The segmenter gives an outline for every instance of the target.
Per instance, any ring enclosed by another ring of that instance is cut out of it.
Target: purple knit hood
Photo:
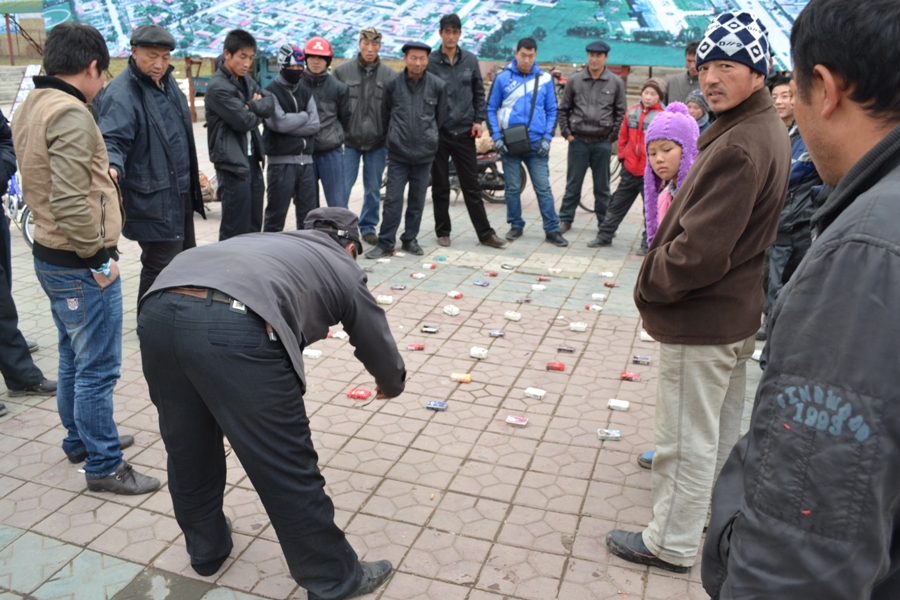
[[[676,191],[680,188],[698,154],[697,143],[699,129],[696,121],[690,114],[686,105],[679,102],[673,102],[666,107],[664,112],[656,116],[650,125],[645,136],[645,150],[651,141],[664,139],[671,140],[682,146],[682,156],[676,184]],[[645,212],[648,246],[658,230],[658,195],[662,181],[651,168],[648,154],[648,161],[645,168],[644,185],[644,194]]]

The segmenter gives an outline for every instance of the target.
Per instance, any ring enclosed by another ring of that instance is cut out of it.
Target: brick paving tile
[[[568,600],[609,600],[630,597],[632,593],[620,587],[618,583],[607,575],[607,566],[590,561],[586,561],[578,559],[573,559],[568,562],[560,590],[559,597]],[[640,591],[635,596],[641,597]]]
[[[515,498],[514,502],[521,505],[561,512],[575,514],[579,513],[587,489],[588,481],[567,477],[530,471],[525,474]]]
[[[498,544],[492,547],[475,588],[533,600],[543,600],[556,597],[565,561],[564,557]]]
[[[163,598],[175,600],[200,600],[213,586],[209,583],[198,581],[169,572],[153,568],[147,568],[136,577],[115,596],[115,600],[143,600],[164,594]]]
[[[477,462],[469,460],[463,465],[450,487],[454,491],[475,495],[501,501],[511,501],[522,477],[523,471],[511,468]]]
[[[45,518],[66,504],[74,497],[72,493],[29,482],[12,491],[0,500],[0,522],[14,527],[29,528]]]
[[[90,496],[75,496],[73,499],[32,527],[33,531],[71,543],[82,546],[88,544],[106,531],[128,513],[130,509],[124,506],[106,502]]]
[[[474,584],[482,565],[491,546],[490,542],[455,535],[438,531],[425,529],[403,561],[400,570],[424,577],[441,580],[457,584]]]
[[[392,576],[380,600],[464,600],[470,591],[469,587],[460,586],[404,573],[397,573]]]
[[[216,574],[204,577],[196,573],[190,565],[190,558],[187,552],[183,535],[179,536],[170,546],[153,561],[151,567],[194,580],[212,583],[219,579],[228,569],[237,557],[241,555],[255,538],[237,533],[232,533],[233,548],[229,556]]]
[[[461,458],[422,451],[410,448],[404,454],[386,475],[393,479],[419,484],[426,487],[431,487],[445,490],[463,462]]]
[[[296,590],[297,584],[291,577],[280,546],[276,543],[268,540],[256,539],[250,543],[246,550],[230,565],[218,579],[218,584],[269,598],[286,599]]]
[[[142,570],[143,566],[87,550],[81,553],[32,593],[37,600],[109,600],[137,576]]]
[[[347,538],[361,560],[369,561],[390,560],[394,566],[399,565],[421,531],[420,527],[405,523],[393,521],[378,517],[360,514],[349,525],[346,530]]]
[[[27,532],[0,551],[0,587],[24,594],[30,594],[62,567],[82,551],[80,548],[43,536]]]
[[[576,516],[550,512],[515,505],[505,521],[497,541],[504,544],[556,554],[568,554],[571,550],[574,542],[578,519]]]
[[[152,513],[139,508],[132,510],[114,525],[89,544],[90,548],[100,552],[104,552],[145,565],[151,563],[181,532],[174,518]]]
[[[432,513],[440,502],[440,490],[422,485],[407,482],[385,479],[376,492],[361,509],[365,513],[393,520],[421,525],[425,524]]]
[[[507,514],[509,505],[505,503],[481,498],[448,492],[444,496],[439,507],[430,520],[429,526],[438,529],[459,535],[490,540],[494,539]]]

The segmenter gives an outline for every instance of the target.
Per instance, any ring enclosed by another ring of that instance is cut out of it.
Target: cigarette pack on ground
[[[560,352],[574,354],[576,350],[574,346],[573,346],[561,344],[558,347],[558,352]]]
[[[647,342],[651,342],[655,341],[649,333],[648,334],[645,330],[641,330],[640,337],[641,341]]]
[[[532,298],[528,297],[517,298],[516,302],[520,304],[525,303],[532,303]]]
[[[458,291],[454,290],[447,293],[447,296],[454,299],[459,299],[463,298],[463,293],[462,293]]]
[[[424,351],[425,347],[425,344],[420,342],[411,342],[413,343],[408,343],[407,349],[410,351]]]
[[[424,325],[421,328],[421,332],[425,333],[429,333],[433,334],[438,332],[438,327],[436,326]]]
[[[530,387],[525,389],[524,393],[526,397],[530,398],[539,399],[543,399],[546,393],[546,391],[538,388]]]
[[[651,360],[649,356],[634,355],[632,360],[633,364],[644,365],[650,365]]]
[[[440,255],[437,255],[433,258],[437,261],[442,262],[444,262],[448,259],[444,256]]]
[[[474,280],[474,285],[485,287],[489,286],[490,284],[489,282],[482,280]]]
[[[547,282],[551,281],[551,278],[548,276],[538,276],[537,279],[538,282]]]
[[[500,329],[498,330],[490,330],[489,335],[491,336],[489,337],[497,338],[504,337],[505,333],[505,330]]]
[[[460,309],[453,305],[446,305],[443,310],[444,313],[450,316],[456,316],[460,313]]]
[[[405,257],[406,254],[404,252],[400,251],[394,251],[392,254],[392,256],[401,257]]]
[[[614,273],[609,271],[599,272],[599,276],[605,278],[612,278],[614,275]]]
[[[515,265],[506,263],[502,264],[501,263],[501,268],[505,270],[513,270],[515,269]]]
[[[606,295],[601,293],[592,293],[592,300],[604,300],[606,297]]]
[[[620,430],[610,429],[598,429],[598,437],[600,440],[613,441],[621,439],[621,434]]]
[[[311,359],[317,359],[321,357],[323,351],[315,349],[308,348],[303,350],[302,355],[304,358]]]
[[[389,263],[392,261],[388,258],[378,258],[376,262],[382,264]]]
[[[609,288],[615,288],[619,287],[620,284],[618,282],[608,281],[604,283],[605,286]]]
[[[562,269],[561,268],[551,267],[547,269],[550,274],[557,274],[561,273]]]
[[[360,388],[352,388],[348,393],[348,397],[352,399],[359,400],[365,400],[369,398],[372,394],[371,390]]]
[[[623,371],[621,374],[622,381],[623,380],[635,382],[641,382],[641,374],[633,372]]]
[[[412,272],[409,276],[415,279],[421,279],[425,278],[425,274],[418,272]]]
[[[436,264],[432,263],[423,263],[422,266],[423,269],[427,269],[431,270],[436,269]]]
[[[393,300],[392,296],[384,295],[378,295],[376,300],[378,304],[387,305],[393,304]]]
[[[463,383],[467,383],[471,382],[471,375],[467,373],[452,373],[450,377],[452,381]]]
[[[521,318],[521,314],[517,312],[513,311],[506,311],[504,315],[505,319],[512,321],[519,321]]]
[[[470,349],[470,357],[478,359],[483,359],[487,358],[488,354],[488,349],[482,348],[476,346]]]
[[[426,408],[431,410],[438,411],[446,411],[447,407],[448,407],[448,403],[444,401],[440,401],[432,400],[427,403]]]
[[[582,322],[574,322],[569,324],[570,331],[579,332],[584,332],[587,328],[587,324]]]
[[[496,271],[484,271],[484,275],[491,277],[496,277],[498,276],[498,272]]]
[[[609,399],[608,404],[608,408],[612,410],[627,411],[630,405],[629,401],[616,399]]]
[[[329,338],[340,339],[344,339],[348,337],[348,334],[342,330],[337,330],[339,331],[333,331],[328,333],[327,336]]]
[[[406,289],[406,286],[401,284],[395,284],[391,286],[391,290],[396,290],[401,291]]]
[[[554,361],[548,361],[546,366],[546,370],[560,371],[561,372],[565,370],[565,364],[560,362]]]
[[[590,303],[585,306],[585,310],[596,312],[601,312],[602,310],[602,306],[598,304],[592,303]]]
[[[533,284],[530,288],[534,291],[542,291],[546,290],[546,286],[542,284]]]
[[[529,418],[511,415],[507,417],[506,422],[511,425],[523,427],[527,424]]]

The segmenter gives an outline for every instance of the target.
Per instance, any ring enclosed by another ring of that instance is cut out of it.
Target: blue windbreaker
[[[493,84],[487,108],[488,120],[493,140],[500,140],[502,129],[519,124],[529,125],[529,137],[533,144],[543,139],[552,140],[557,114],[557,105],[552,75],[541,70],[536,63],[528,75],[522,75],[517,66],[517,61],[514,59],[496,78]],[[534,113],[530,125],[528,122],[534,90],[533,86],[536,78],[539,86]]]

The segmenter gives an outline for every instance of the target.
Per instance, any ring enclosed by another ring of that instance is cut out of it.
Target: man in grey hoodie
[[[265,88],[275,96],[275,110],[273,115],[265,120],[263,138],[268,162],[267,171],[267,200],[263,230],[267,232],[282,232],[292,197],[295,205],[296,229],[302,229],[306,214],[318,206],[317,186],[313,162],[316,135],[321,127],[312,92],[308,87],[299,85],[304,69],[304,53],[299,47],[284,43],[279,50],[278,57],[280,72],[276,79]]]

